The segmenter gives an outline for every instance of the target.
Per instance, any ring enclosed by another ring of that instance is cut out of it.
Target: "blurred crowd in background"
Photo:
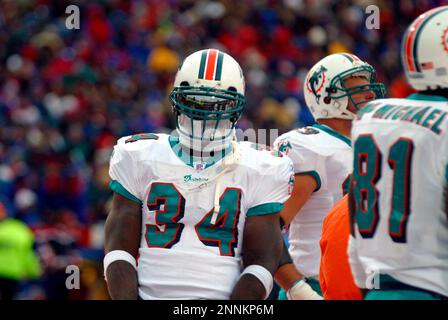
[[[368,61],[378,70],[378,79],[386,84],[389,96],[404,97],[410,92],[402,74],[400,59],[401,38],[406,27],[416,16],[444,1],[415,0],[387,1],[277,0],[225,0],[221,1],[161,0],[0,0],[0,204],[7,217],[17,219],[30,228],[35,239],[32,249],[40,262],[37,271],[17,275],[18,285],[15,299],[108,299],[102,277],[103,227],[111,197],[109,188],[108,163],[113,145],[119,137],[140,132],[171,132],[174,123],[167,97],[176,71],[183,57],[199,49],[213,47],[228,52],[242,65],[246,79],[247,110],[238,124],[240,128],[278,128],[281,133],[292,128],[313,123],[313,119],[303,102],[302,83],[308,69],[325,55],[337,52],[351,52]],[[81,290],[67,290],[65,268],[70,263],[81,267]],[[380,30],[366,29],[366,6],[374,4],[380,8]],[[80,29],[66,29],[66,7],[73,4],[80,8]],[[0,278],[4,261],[0,257]]]

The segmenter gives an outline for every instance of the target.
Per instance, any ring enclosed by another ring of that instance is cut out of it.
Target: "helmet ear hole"
[[[227,89],[228,91],[232,91],[237,92],[236,88],[232,86]]]
[[[323,102],[326,104],[330,104],[331,100],[332,99],[328,96],[326,96],[325,98],[324,96]]]
[[[186,81],[182,81],[180,84],[180,86],[190,86],[190,84]]]

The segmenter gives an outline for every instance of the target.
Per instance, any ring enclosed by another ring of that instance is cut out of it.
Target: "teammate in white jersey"
[[[365,299],[446,299],[448,295],[448,199],[447,193],[448,169],[448,6],[433,9],[419,16],[408,28],[403,38],[402,61],[408,82],[419,92],[404,99],[386,99],[373,102],[360,111],[353,125],[352,134],[354,145],[354,178],[350,189],[352,233],[349,243],[350,262],[355,281],[360,288],[377,289],[366,292]]]
[[[193,53],[184,60],[177,73],[170,97],[176,117],[178,137],[162,134],[140,134],[119,139],[110,162],[111,189],[115,192],[112,207],[106,223],[106,237],[104,267],[110,295],[115,299],[266,299],[272,289],[274,272],[277,268],[282,250],[279,213],[292,190],[294,178],[291,161],[280,153],[263,150],[248,142],[235,142],[235,125],[245,106],[244,79],[240,65],[229,55],[214,48]]]
[[[293,160],[296,177],[294,191],[281,214],[284,225],[289,225],[289,253],[292,259],[292,264],[285,258],[276,274],[276,280],[283,289],[279,295],[279,299],[317,299],[321,298],[311,288],[320,293],[318,278],[321,254],[319,244],[323,221],[328,212],[343,195],[343,186],[347,184],[352,165],[352,152],[350,138],[351,122],[359,108],[372,99],[384,96],[384,85],[375,82],[375,69],[354,55],[346,53],[338,53],[326,57],[313,66],[308,73],[304,85],[304,91],[306,102],[318,124],[290,131],[282,135],[274,142],[274,146],[285,153]]]

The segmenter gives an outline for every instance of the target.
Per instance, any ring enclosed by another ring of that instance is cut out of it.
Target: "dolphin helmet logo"
[[[319,70],[314,71],[307,81],[306,85],[309,92],[313,93],[314,94],[316,98],[316,102],[319,103],[319,101],[321,96],[322,95],[318,93],[322,90],[326,78],[325,76],[325,72],[328,71],[326,67],[322,65],[321,65],[319,69]]]

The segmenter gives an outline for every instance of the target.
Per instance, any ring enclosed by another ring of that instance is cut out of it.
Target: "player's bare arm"
[[[291,196],[285,204],[284,208],[280,214],[284,224],[287,225],[291,222],[309,198],[317,186],[316,180],[310,175],[297,175],[296,173],[293,192]],[[286,291],[292,287],[302,275],[293,264],[287,248],[285,244],[283,244],[282,255],[280,260],[279,267],[275,273],[275,281]]]
[[[111,210],[107,218],[105,226],[105,250],[106,254],[115,250],[122,250],[137,258],[141,234],[141,207],[136,203],[114,192]],[[106,274],[108,289],[110,295],[112,299],[127,300],[136,300],[138,297],[138,286],[137,273],[135,267],[131,264],[122,260],[118,260],[111,263],[106,270]]]
[[[245,224],[242,255],[243,267],[246,268],[253,266],[260,266],[268,271],[271,275],[271,290],[272,288],[272,276],[277,268],[282,250],[282,239],[280,230],[279,215],[276,214],[248,217]],[[261,280],[249,273],[245,273],[240,278],[236,284],[230,297],[233,300],[256,299],[265,299],[270,292],[265,292],[267,291]]]
[[[287,290],[293,286],[296,281],[302,277],[302,275],[296,268],[293,263],[285,243],[283,241],[283,246],[282,253],[278,269],[275,273],[275,280],[277,284],[281,286],[285,290]]]
[[[283,221],[284,225],[289,225],[296,215],[307,201],[317,186],[317,182],[311,175],[305,174],[296,174],[295,177],[294,188],[291,196],[286,202],[283,209],[280,214]]]

